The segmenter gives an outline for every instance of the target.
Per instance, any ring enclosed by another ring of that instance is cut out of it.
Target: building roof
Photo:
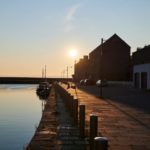
[[[113,40],[119,40],[125,44],[126,46],[131,47],[122,39],[115,33],[115,34],[111,36],[108,40],[105,40],[107,41],[103,43],[105,44],[112,41]]]
[[[137,51],[132,53],[132,57],[133,65],[141,64],[150,63],[150,45],[148,45],[142,48],[137,48]]]
[[[113,42],[114,41],[118,40],[128,47],[130,48],[130,46],[123,40],[115,33],[115,34],[110,37],[110,38],[105,41],[104,40],[103,46],[107,45]],[[91,53],[90,51],[90,54],[96,51],[101,48],[102,44],[99,45],[99,46],[95,48]]]

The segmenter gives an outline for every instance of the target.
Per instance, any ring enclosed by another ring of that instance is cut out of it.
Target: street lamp
[[[75,79],[76,81],[75,77],[76,79],[75,75],[76,71],[75,73],[76,65],[76,60],[74,60],[74,82],[76,86],[76,82]]]
[[[69,69],[73,67],[71,66],[67,66],[67,71],[66,69],[67,73],[67,78],[68,80],[69,73]]]
[[[100,56],[100,82],[101,80],[100,85],[100,97],[104,96],[103,95],[102,87],[103,77],[102,73],[103,71],[102,67],[103,65],[102,66],[103,59],[102,61],[103,51],[103,44],[104,40],[105,39],[101,38],[101,43]]]

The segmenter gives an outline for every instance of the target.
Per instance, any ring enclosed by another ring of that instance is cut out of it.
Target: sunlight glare
[[[76,49],[72,49],[69,51],[69,55],[73,58],[75,58],[77,55],[77,50]]]

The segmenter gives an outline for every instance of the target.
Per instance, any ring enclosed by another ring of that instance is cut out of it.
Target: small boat
[[[49,95],[52,85],[50,84],[49,83],[46,78],[46,65],[45,67],[45,71],[43,68],[42,71],[42,77],[44,80],[44,81],[40,83],[36,90],[36,94],[41,98],[39,99],[47,99]]]
[[[51,88],[52,85],[47,82],[41,82],[38,87],[36,91],[37,94],[40,98],[47,99],[49,95]]]

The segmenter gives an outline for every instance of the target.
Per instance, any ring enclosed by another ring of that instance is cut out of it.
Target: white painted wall
[[[145,64],[135,65],[133,68],[133,83],[134,81],[134,73],[140,73],[140,79],[141,77],[141,72],[147,72],[147,88],[150,89],[150,63]],[[140,88],[141,86],[141,81],[140,83]]]

